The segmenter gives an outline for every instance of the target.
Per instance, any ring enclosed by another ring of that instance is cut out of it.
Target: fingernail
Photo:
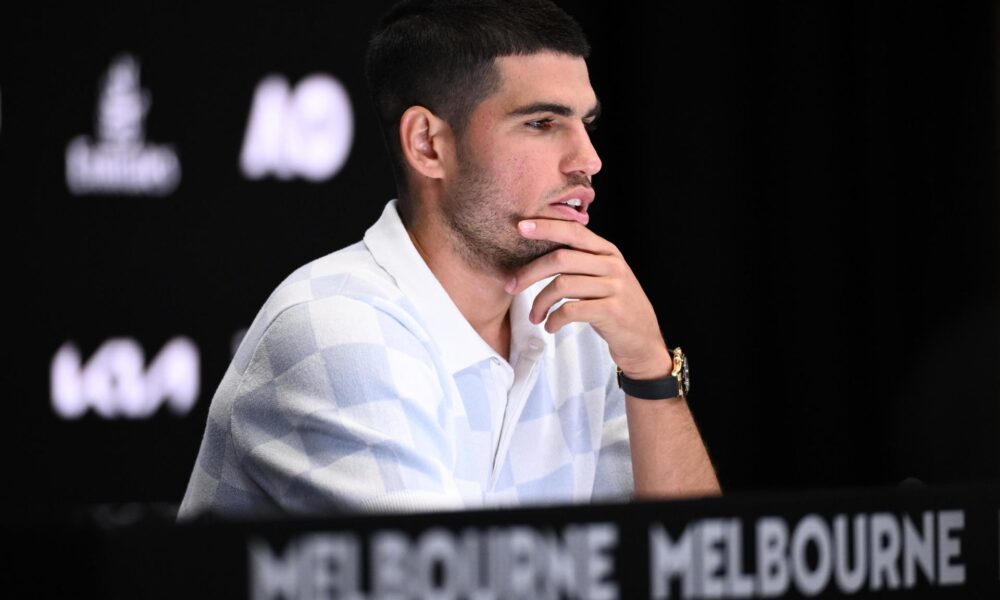
[[[526,233],[533,231],[536,227],[536,223],[533,221],[523,221],[519,223],[519,228],[521,232]]]
[[[508,280],[506,284],[505,289],[508,293],[512,293],[516,286],[517,281],[516,277]]]

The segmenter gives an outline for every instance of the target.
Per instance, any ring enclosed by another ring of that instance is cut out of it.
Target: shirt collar
[[[506,361],[487,344],[464,317],[416,249],[397,212],[395,200],[389,200],[379,220],[366,231],[364,241],[375,261],[393,277],[402,292],[415,308],[431,334],[443,356],[446,367],[454,373],[490,358]],[[511,363],[515,364],[521,354],[535,359],[552,346],[552,336],[541,326],[531,324],[527,317],[534,299],[550,278],[537,283],[515,297],[511,309]]]

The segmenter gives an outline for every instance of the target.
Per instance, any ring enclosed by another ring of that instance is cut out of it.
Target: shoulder
[[[278,285],[260,310],[243,339],[232,363],[238,372],[243,372],[260,349],[272,359],[287,362],[324,348],[356,344],[407,345],[407,338],[423,336],[412,307],[391,276],[374,261],[363,241],[300,266]]]
[[[361,298],[379,298],[390,301],[402,300],[402,294],[392,277],[376,263],[364,242],[358,242],[352,245],[312,261],[296,269],[277,286],[263,306],[262,312],[275,316],[296,305],[338,296],[351,296]]]

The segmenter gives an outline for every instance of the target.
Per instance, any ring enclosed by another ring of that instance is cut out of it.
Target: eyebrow
[[[545,112],[553,113],[565,117],[570,117],[575,113],[571,108],[563,104],[544,102],[538,102],[519,107],[511,111],[507,115],[508,117],[523,116]],[[601,104],[599,99],[595,104],[582,118],[586,119],[590,118],[595,119],[601,114]]]

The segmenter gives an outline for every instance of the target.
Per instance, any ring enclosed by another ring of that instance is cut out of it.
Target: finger
[[[529,314],[529,321],[536,324],[543,320],[553,305],[564,298],[577,299],[597,299],[606,297],[612,294],[615,288],[614,281],[606,278],[576,275],[559,275],[551,282],[536,296]]]
[[[606,300],[598,299],[596,300],[577,300],[567,301],[549,315],[545,322],[544,329],[550,333],[554,333],[566,325],[573,322],[584,322],[591,323],[601,315],[601,306]]]
[[[617,247],[579,223],[555,219],[531,219],[518,222],[518,229],[522,236],[531,239],[537,239],[553,241],[590,253],[611,255],[618,254]]]
[[[593,254],[569,248],[561,248],[548,253],[538,258],[521,268],[507,283],[506,288],[507,292],[513,295],[519,293],[539,281],[557,274],[568,274],[598,276],[608,276],[615,273],[615,264],[618,259],[612,256]]]

